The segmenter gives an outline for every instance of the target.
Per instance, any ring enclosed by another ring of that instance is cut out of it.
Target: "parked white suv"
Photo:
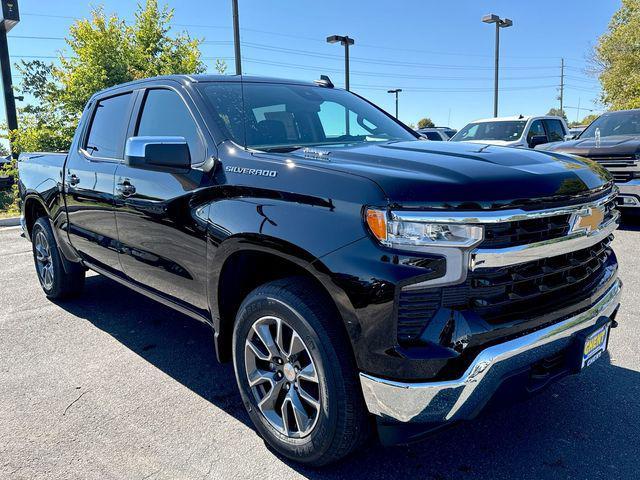
[[[568,133],[568,126],[563,118],[555,116],[521,116],[501,117],[479,120],[469,123],[450,139],[453,141],[458,141],[526,148],[530,148],[550,142],[563,141]]]

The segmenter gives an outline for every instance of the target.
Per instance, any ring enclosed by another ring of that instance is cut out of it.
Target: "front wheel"
[[[368,433],[368,420],[350,347],[340,324],[341,320],[327,305],[327,301],[314,284],[303,278],[289,278],[268,283],[251,292],[243,302],[237,314],[233,338],[234,364],[236,377],[245,406],[257,430],[276,451],[290,459],[313,466],[320,466],[340,459],[363,443]]]
[[[84,287],[85,271],[81,265],[69,262],[63,258],[58,250],[54,234],[49,219],[45,217],[39,217],[33,226],[31,235],[33,255],[36,269],[41,286],[48,298],[53,299],[64,299],[80,294]]]

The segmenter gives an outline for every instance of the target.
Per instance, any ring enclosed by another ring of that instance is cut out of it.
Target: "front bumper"
[[[398,382],[374,377],[360,372],[362,391],[369,411],[387,421],[426,423],[440,423],[473,418],[487,403],[506,378],[518,371],[570,347],[576,337],[593,328],[603,317],[610,318],[619,306],[622,283],[618,280],[588,309],[560,322],[529,334],[482,350],[460,379],[445,381],[416,383]]]
[[[627,182],[615,184],[619,187],[618,201],[619,201],[618,207],[627,208],[640,208],[640,179],[634,179]]]

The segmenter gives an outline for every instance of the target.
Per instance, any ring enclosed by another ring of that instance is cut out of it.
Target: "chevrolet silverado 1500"
[[[614,206],[616,188],[606,170],[566,155],[469,143],[419,141],[417,134],[364,99],[322,80],[316,83],[233,76],[165,76],[123,84],[95,94],[85,108],[68,154],[23,153],[18,163],[23,229],[32,243],[36,271],[45,294],[55,300],[80,295],[88,268],[211,326],[219,361],[232,360],[243,402],[258,432],[276,451],[299,462],[318,466],[338,459],[359,447],[374,428],[387,443],[411,440],[432,429],[476,416],[491,399],[536,392],[552,381],[585,368],[606,350],[610,327],[615,326],[621,288],[611,240],[619,218]]]

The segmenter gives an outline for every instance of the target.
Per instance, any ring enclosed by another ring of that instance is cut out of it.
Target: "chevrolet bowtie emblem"
[[[580,231],[592,232],[598,230],[604,218],[604,212],[601,208],[595,207],[589,207],[586,212],[580,212],[576,214],[571,231],[572,233]]]

